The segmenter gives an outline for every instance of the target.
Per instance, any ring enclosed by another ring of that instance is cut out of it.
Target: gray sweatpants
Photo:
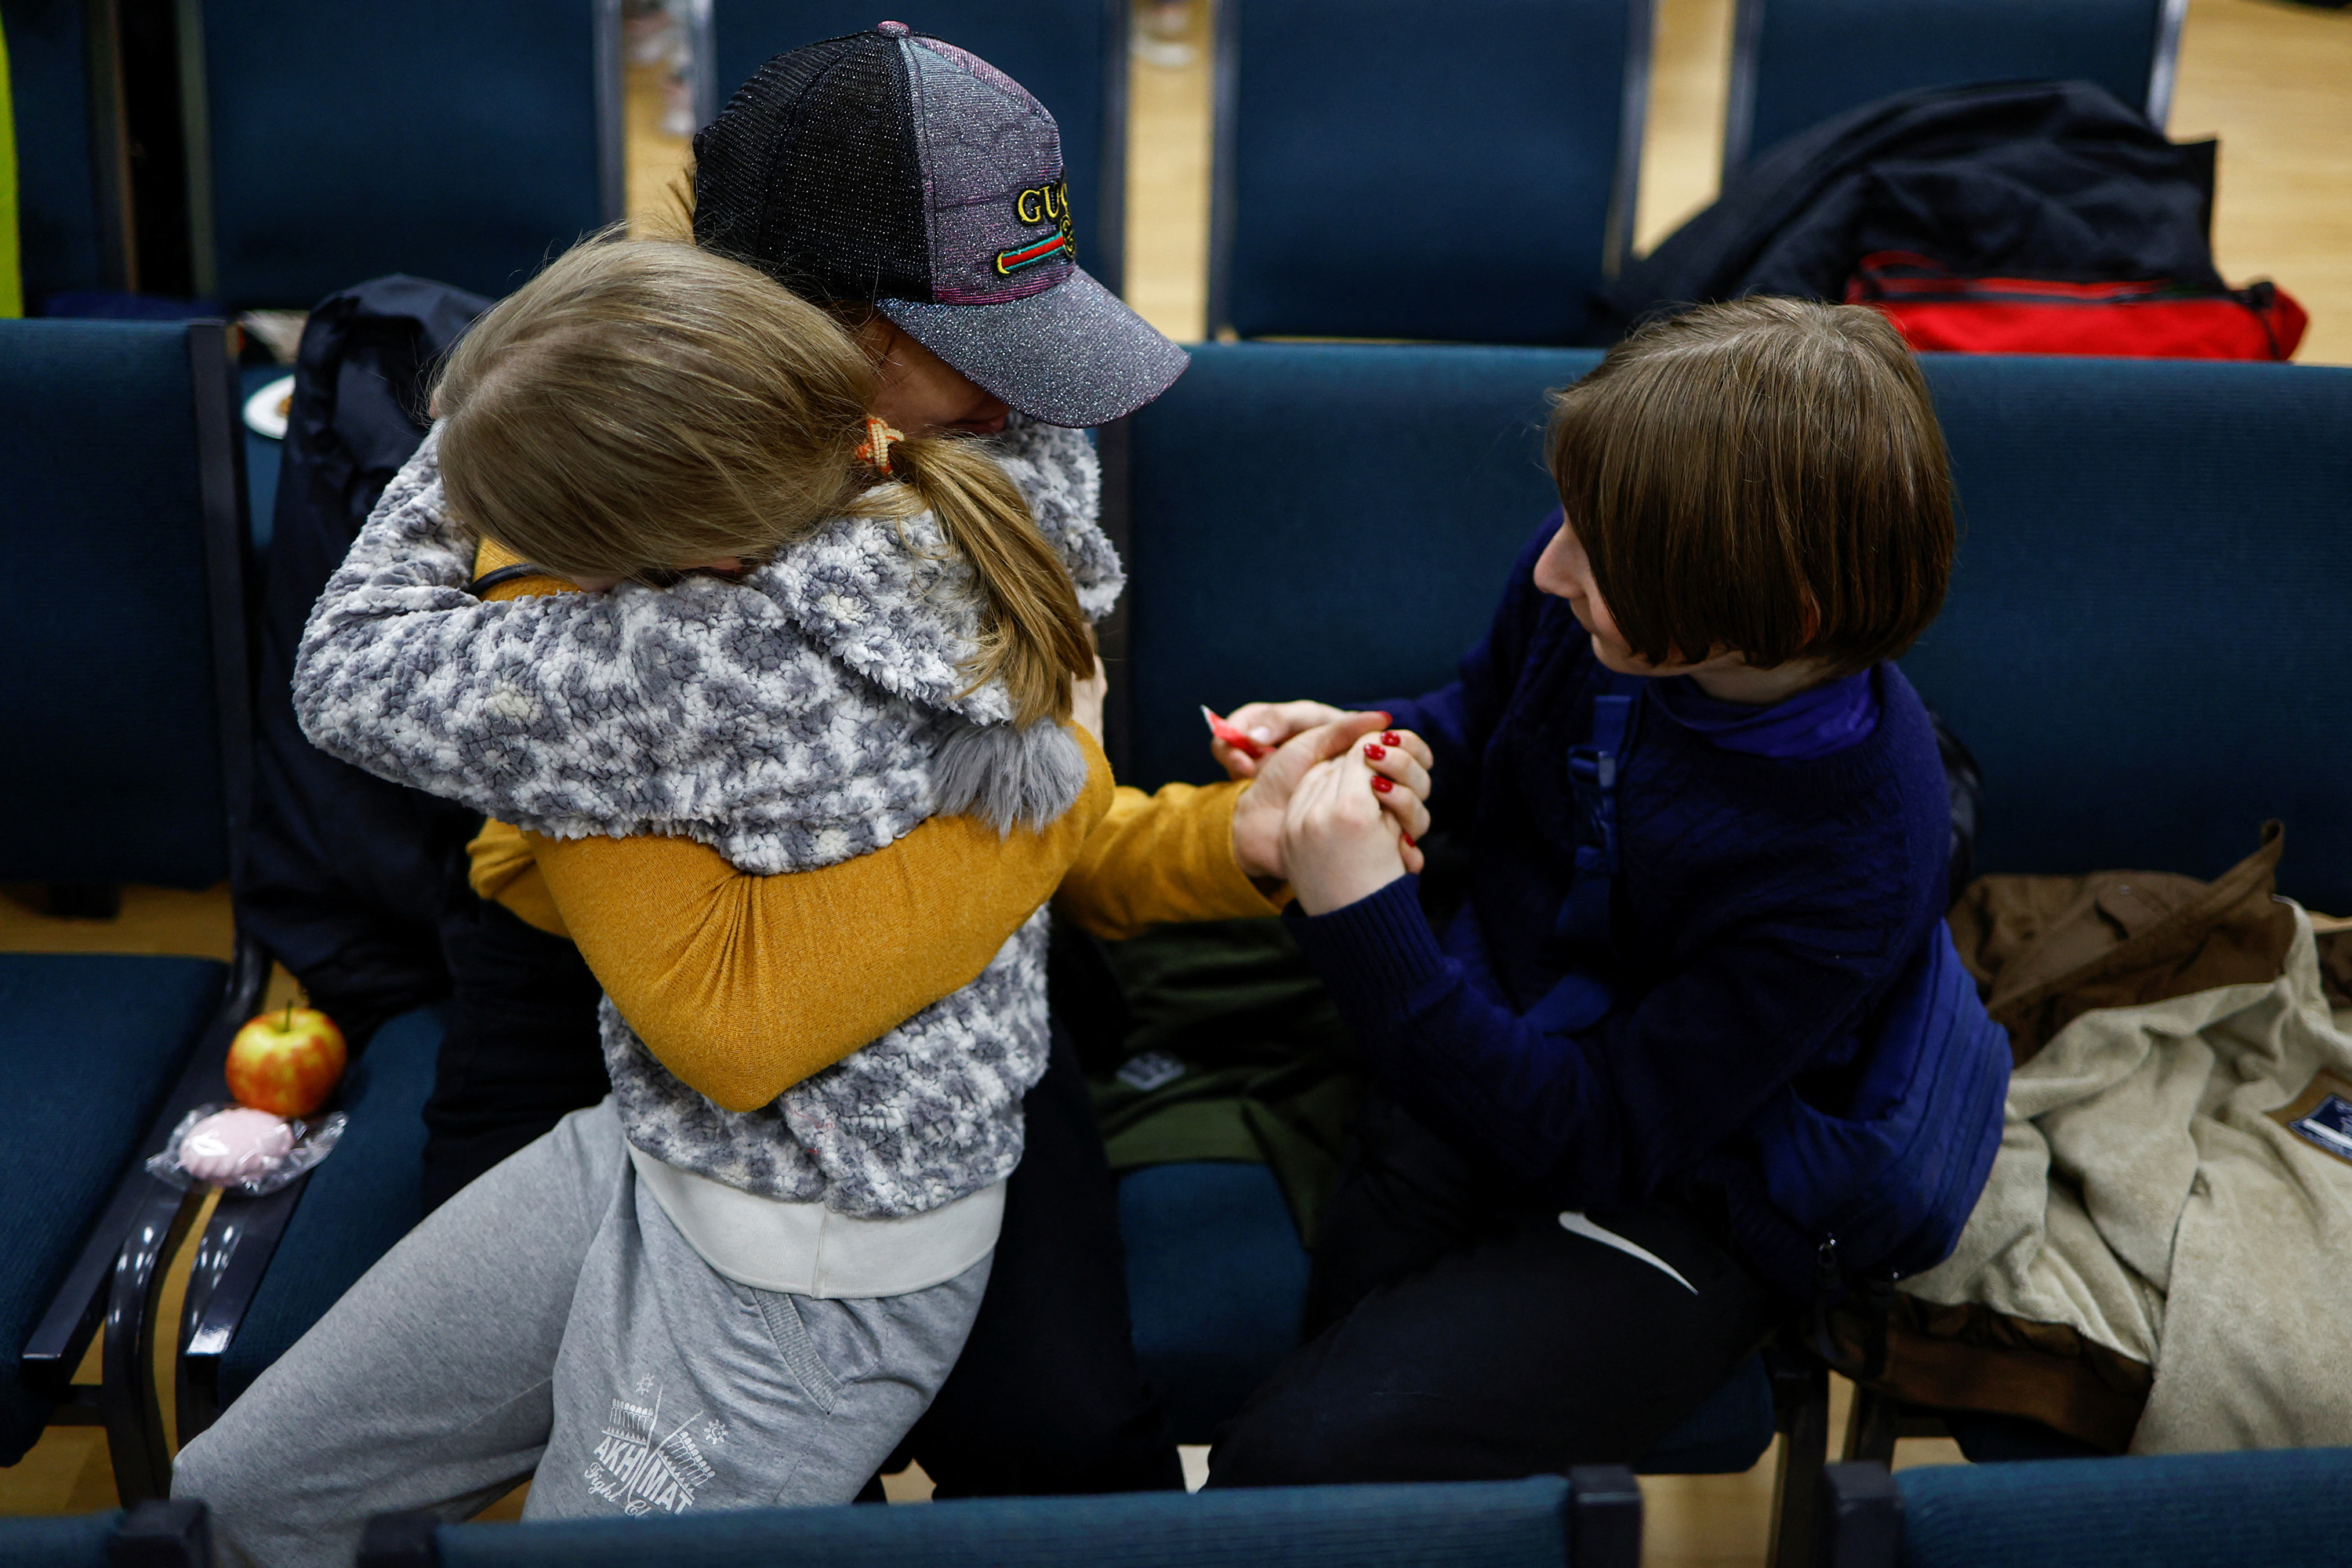
[[[936,1288],[883,1300],[823,1300],[751,1289],[713,1272],[637,1184],[611,1101],[574,1114],[445,1204],[377,1263],[326,1316],[178,1458],[173,1492],[209,1502],[225,1563],[348,1565],[369,1516],[415,1508],[464,1519],[529,1478],[528,1518],[589,1517],[850,1500],[926,1408],[960,1353],[987,1280],[989,1259]]]

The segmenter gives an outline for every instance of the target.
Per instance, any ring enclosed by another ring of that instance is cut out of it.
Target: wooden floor
[[[2323,11],[2272,0],[2191,0],[2170,132],[2179,139],[2219,134],[2222,149],[2214,243],[2223,272],[2235,283],[2268,276],[2299,297],[2313,317],[2302,360],[2352,364],[2352,11]],[[1198,340],[1205,316],[1209,92],[1206,16],[1193,16],[1191,65],[1134,64],[1128,298],[1170,336]],[[1727,59],[1729,0],[1662,0],[1636,236],[1646,249],[1713,196]],[[229,953],[226,893],[129,889],[122,915],[111,922],[50,918],[36,889],[0,886],[0,950]],[[1759,1564],[1770,1503],[1771,1458],[1746,1476],[1647,1478],[1645,1563],[1691,1568]],[[0,1514],[79,1512],[114,1505],[102,1434],[84,1428],[55,1430],[19,1465],[0,1474]],[[630,91],[630,208],[639,222],[675,222],[667,189],[688,159],[685,142],[660,134],[652,78],[637,72]],[[1898,1453],[1898,1466],[1959,1462],[1950,1443],[1908,1441]],[[919,1471],[889,1483],[896,1501],[929,1496]],[[273,1001],[291,992],[282,974],[273,982]],[[493,1510],[510,1518],[519,1498]]]

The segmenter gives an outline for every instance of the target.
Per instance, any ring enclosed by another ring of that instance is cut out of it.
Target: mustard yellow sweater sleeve
[[[1245,784],[1231,781],[1206,786],[1172,784],[1151,795],[1121,785],[1107,815],[1086,840],[1056,894],[1056,907],[1091,932],[1108,940],[1125,940],[1157,923],[1276,915],[1288,895],[1284,888],[1264,892],[1244,874],[1233,856],[1232,816]]]

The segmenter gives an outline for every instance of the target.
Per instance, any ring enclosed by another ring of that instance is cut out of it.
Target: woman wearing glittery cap
[[[814,43],[770,58],[696,138],[691,206],[696,243],[751,263],[849,324],[881,365],[883,418],[898,430],[1002,435],[1009,425],[1092,426],[1132,411],[1167,390],[1187,358],[1080,267],[1057,130],[1050,112],[1005,74],[955,46],[887,21],[871,31]],[[944,1496],[1176,1489],[1182,1483],[1171,1430],[1133,1356],[1115,1195],[1073,1036],[1057,1021],[1046,1077],[1025,1096],[1026,1149],[1009,1186],[992,1281],[961,1361],[905,1445]],[[605,841],[602,864],[550,862],[544,874],[593,884],[565,907],[598,960],[599,978],[684,1042],[713,1035],[712,997],[728,1018],[807,1018],[809,1059],[833,1060],[861,1043],[831,994],[852,986],[910,1012],[956,988],[961,952],[991,953],[1022,920],[1024,889],[1051,888],[1068,866],[1068,844],[1016,831],[986,877],[992,908],[974,906],[975,867],[935,858],[920,835],[836,869],[856,881],[836,902],[882,924],[925,931],[957,910],[962,930],[901,947],[896,973],[826,913],[796,901],[805,883],[730,875],[713,859],[695,876],[713,914],[675,962],[614,973],[611,961],[668,950],[650,928],[664,906],[641,895],[669,881],[677,845],[668,840]],[[475,847],[474,884],[534,962],[507,966],[547,995],[550,972],[571,974],[572,1059],[598,1062],[593,982],[572,944],[525,927],[563,931],[523,837],[493,822]],[[1226,859],[1232,803],[1223,789],[1145,803],[1126,790],[1114,819],[1159,834],[1170,849]],[[520,1147],[603,1091],[589,1082],[571,1106],[537,1102],[506,1131],[500,1155]],[[1090,446],[1071,442],[1082,479],[1074,500],[1094,522],[1099,492]],[[1281,814],[1270,791],[1242,824],[1267,828],[1249,847],[1264,858]],[[765,965],[740,963],[745,928],[761,932]],[[476,1051],[498,1048],[488,1030],[472,1030]],[[1251,913],[1272,908],[1236,889]]]

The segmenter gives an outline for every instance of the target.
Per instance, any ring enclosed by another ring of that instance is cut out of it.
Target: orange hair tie
[[[881,478],[891,477],[889,449],[892,444],[905,439],[903,433],[889,426],[879,417],[869,415],[866,419],[866,437],[856,449],[856,457]]]

